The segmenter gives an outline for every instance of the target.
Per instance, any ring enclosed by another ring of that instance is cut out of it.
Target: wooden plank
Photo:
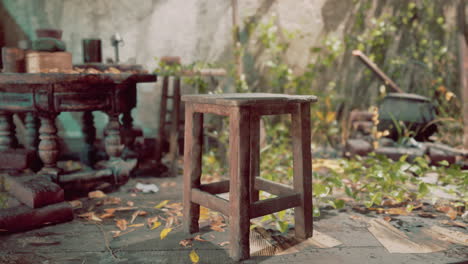
[[[460,244],[466,246],[468,246],[468,234],[461,232],[448,229],[437,226],[433,226],[428,230],[433,234],[432,237],[443,241],[448,241],[452,243]]]
[[[40,227],[45,225],[65,222],[73,220],[73,210],[71,205],[67,202],[62,202],[35,209],[22,205],[15,207],[0,210],[0,229],[7,230],[7,233],[13,232],[24,231]]]
[[[192,189],[191,200],[195,203],[210,209],[213,210],[220,212],[226,215],[229,215],[229,202],[226,200],[213,195],[207,192],[205,192],[199,189]]]
[[[257,178],[260,174],[260,117],[255,111],[251,111],[250,118],[250,182],[249,186],[250,192],[250,202],[253,203],[259,200],[259,190],[255,183]]]
[[[197,112],[207,113],[212,114],[224,116],[229,116],[231,112],[236,110],[234,108],[230,106],[226,106],[216,105],[210,104],[196,103],[194,107],[196,113]],[[187,105],[190,102],[186,102]]]
[[[252,111],[261,116],[264,115],[276,115],[287,114],[291,114],[294,112],[297,103],[274,103],[270,104],[266,104],[254,105],[252,107]]]
[[[271,181],[258,177],[255,180],[255,188],[259,190],[265,191],[271,194],[278,195],[276,196],[281,196],[295,194],[295,193],[294,189],[289,186]]]
[[[183,179],[184,185],[183,202],[184,228],[186,232],[193,233],[200,231],[198,222],[200,214],[200,206],[191,201],[191,194],[192,188],[199,188],[202,169],[202,156],[203,134],[203,115],[200,113],[193,113],[193,106],[189,104],[186,106],[185,119],[185,131],[184,154],[184,172]]]
[[[368,229],[379,242],[391,253],[428,253],[440,251],[447,249],[434,243],[431,243],[431,239],[426,240],[426,244],[422,239],[417,243],[411,240],[406,234],[392,226],[391,224],[387,222],[382,219],[373,219],[369,221],[369,225]]]
[[[237,261],[249,258],[249,250],[250,204],[249,189],[250,165],[249,161],[250,157],[250,151],[249,147],[250,141],[250,131],[249,126],[250,124],[249,109],[244,107],[234,108],[230,116],[229,139],[230,163],[230,178],[231,182],[230,189],[230,244],[230,257]]]
[[[292,132],[293,150],[294,190],[301,194],[300,205],[295,208],[295,234],[298,239],[306,239],[312,236],[313,228],[313,221],[312,210],[313,206],[312,201],[312,168],[311,145],[311,134],[310,111],[310,103],[302,103],[297,105],[296,111],[292,116]]]
[[[299,206],[301,203],[301,194],[295,193],[297,194],[284,195],[286,196],[272,198],[258,201],[252,204],[250,211],[251,218],[254,218],[281,211],[287,209]]]
[[[212,104],[230,106],[247,106],[270,105],[279,104],[298,103],[313,102],[317,101],[317,97],[310,95],[288,95],[284,94],[262,93],[225,93],[223,94],[184,95],[182,97],[182,101],[195,103],[202,104]]]
[[[330,248],[338,246],[342,244],[340,241],[332,237],[318,231],[314,230],[313,232],[313,236],[312,237],[297,244],[291,247],[285,249],[276,254],[277,255],[294,254],[302,251],[305,250],[311,246],[318,248]]]
[[[203,184],[200,186],[200,190],[213,194],[217,194],[230,192],[229,191],[229,187],[230,185],[229,180],[224,180],[226,181],[221,181],[207,184]]]
[[[177,159],[179,152],[178,138],[179,134],[180,112],[180,78],[176,77],[174,80],[173,94],[173,98],[171,124],[170,136],[169,143],[170,144],[169,157],[170,162],[169,175],[173,177],[177,177],[178,168]]]

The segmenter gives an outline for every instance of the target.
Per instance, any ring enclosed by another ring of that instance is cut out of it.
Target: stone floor
[[[121,198],[119,205],[98,205],[97,199],[81,198],[82,208],[75,210],[75,219],[71,222],[49,226],[27,232],[5,235],[0,235],[0,263],[75,263],[79,264],[90,263],[192,263],[188,254],[193,250],[198,254],[201,263],[234,263],[229,258],[226,250],[228,246],[221,246],[220,243],[227,240],[228,229],[224,232],[212,231],[207,223],[202,225],[202,238],[209,241],[194,241],[191,249],[179,245],[180,241],[190,237],[181,230],[180,223],[176,221],[172,226],[173,230],[162,241],[160,237],[162,226],[152,230],[146,225],[147,218],[164,213],[164,210],[154,209],[162,200],[168,200],[172,203],[182,201],[182,177],[174,178],[134,178],[119,190],[106,195]],[[342,242],[339,246],[328,248],[321,248],[310,246],[295,253],[275,256],[256,256],[242,263],[402,263],[468,263],[468,247],[451,243],[447,250],[441,252],[420,254],[390,254],[368,230],[366,224],[353,220],[350,216],[357,213],[350,210],[329,211],[314,222],[315,229]],[[129,227],[125,230],[130,232],[113,239],[111,231],[117,230],[116,219],[125,219],[129,221],[136,209],[116,212],[114,218],[105,218],[101,223],[78,217],[78,215],[88,211],[103,212],[103,208],[128,207],[132,206],[149,213],[145,216],[138,216],[133,224],[145,223],[142,227]],[[157,192],[149,194],[132,192],[137,182],[154,183],[161,189]],[[400,219],[408,223],[415,222],[425,225],[436,220],[406,216]],[[466,228],[461,231],[467,233]]]

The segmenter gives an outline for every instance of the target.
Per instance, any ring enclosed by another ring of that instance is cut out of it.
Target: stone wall
[[[66,43],[68,51],[73,52],[73,63],[82,63],[82,51],[81,40],[85,38],[101,38],[103,45],[103,58],[113,58],[114,52],[110,42],[111,35],[117,31],[126,41],[120,50],[121,62],[142,64],[149,71],[156,67],[156,57],[175,55],[182,57],[183,64],[196,61],[221,62],[232,59],[232,43],[231,32],[232,14],[231,1],[209,0],[41,0],[2,0],[4,8],[16,21],[17,27],[32,40],[36,37],[34,33],[37,28],[59,28],[63,30],[63,39]],[[254,17],[260,21],[273,12],[277,14],[282,27],[303,32],[305,37],[293,43],[288,56],[298,66],[307,64],[308,57],[304,56],[309,47],[318,41],[323,34],[331,32],[340,33],[344,19],[353,1],[331,0],[240,0],[239,5],[241,20],[247,17]],[[142,126],[146,135],[153,136],[157,128],[158,96],[158,87],[151,84],[139,85],[138,93],[139,99],[138,109],[134,113],[137,125]],[[78,122],[66,115],[60,115],[62,120],[71,124]],[[102,115],[95,114],[98,120],[106,119]],[[5,30],[4,34],[15,34],[14,31]],[[102,122],[98,122],[98,128],[102,129]]]

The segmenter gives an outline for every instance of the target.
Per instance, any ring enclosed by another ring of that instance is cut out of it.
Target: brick
[[[58,185],[52,182],[48,179],[42,176],[32,175],[34,176],[5,176],[5,186],[8,192],[13,195],[17,199],[26,205],[32,208],[37,208],[52,204],[59,203],[64,201],[64,192],[62,188]]]
[[[19,149],[7,149],[9,150],[4,150],[0,152],[1,157],[0,162],[0,169],[7,170],[22,170],[28,168],[35,162],[36,158],[35,152],[33,150]]]
[[[24,205],[22,205],[5,209],[0,209],[0,225],[1,233],[8,232],[8,233],[29,230],[51,224],[61,223],[73,220],[73,210],[71,206],[68,202],[63,202],[39,208],[34,209]]]

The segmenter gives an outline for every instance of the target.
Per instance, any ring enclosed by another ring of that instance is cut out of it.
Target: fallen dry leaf
[[[115,238],[121,236],[132,232],[136,230],[137,229],[130,229],[124,232],[118,231],[110,231],[115,234],[112,236]]]
[[[105,212],[110,214],[114,214],[116,210],[115,208],[108,208],[103,210],[105,211]]]
[[[398,207],[400,208],[390,208],[385,210],[386,213],[392,215],[409,215],[409,212],[405,209],[407,208]]]
[[[69,201],[70,205],[75,209],[82,208],[82,202],[78,200],[72,200],[74,201]]]
[[[216,226],[211,226],[210,228],[215,231],[220,232],[225,232],[225,229],[224,229],[219,226],[215,225]]]
[[[114,213],[103,213],[105,214],[101,214],[99,217],[103,219],[107,218],[111,218],[115,216]]]
[[[93,199],[94,198],[101,198],[106,197],[106,194],[99,190],[95,191],[93,191],[88,193],[88,197]]]
[[[451,207],[449,206],[441,206],[436,208],[437,210],[444,213],[452,220],[456,219],[457,215],[457,211]]]
[[[161,231],[160,235],[160,239],[162,240],[173,230],[170,228],[165,228]]]
[[[452,226],[464,228],[468,227],[468,224],[462,223],[464,222],[454,221],[443,220],[439,222],[442,224]]]
[[[209,240],[206,240],[202,238],[201,239],[201,235],[198,235],[193,238],[196,240],[202,242],[206,242]]]
[[[125,231],[127,228],[127,221],[124,219],[117,219],[116,221],[116,225],[121,231]]]
[[[419,214],[418,212],[418,216],[425,218],[435,218],[438,216],[436,215],[431,213],[425,212],[420,212]]]
[[[145,225],[142,223],[138,224],[134,224],[127,226],[130,227],[142,227]]]
[[[189,255],[192,262],[193,263],[198,263],[199,261],[199,257],[197,253],[196,254],[195,250],[192,250]]]
[[[121,199],[119,197],[115,197],[110,196],[106,197],[105,198],[103,201],[103,204],[106,205],[114,205],[119,204],[121,203]]]
[[[165,200],[161,202],[153,208],[157,209],[160,209],[164,207],[168,204],[169,200]]]
[[[218,244],[222,247],[223,247],[230,244],[230,242],[229,241],[225,241]]]
[[[160,225],[161,227],[161,222],[157,221],[155,222],[154,222],[151,228],[151,230],[153,230],[159,227]]]
[[[184,247],[191,247],[192,245],[192,243],[193,239],[191,238],[187,239],[185,239],[180,241],[179,244],[180,245]]]
[[[101,219],[97,216],[96,215],[94,212],[87,212],[89,213],[84,213],[77,216],[80,217],[85,218],[89,220],[101,222],[103,220]]]

